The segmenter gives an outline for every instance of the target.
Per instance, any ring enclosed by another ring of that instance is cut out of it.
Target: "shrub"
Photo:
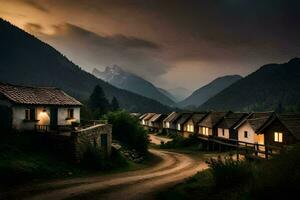
[[[233,157],[226,157],[223,159],[220,156],[216,159],[211,158],[208,162],[209,165],[212,171],[213,177],[215,184],[216,188],[228,188],[237,187],[242,185],[246,183],[250,180],[252,179],[253,175],[251,169],[252,169],[250,163],[243,161],[236,161],[231,158]]]
[[[182,135],[176,134],[177,135],[173,137],[173,140],[161,145],[161,148],[178,148],[189,147],[195,145],[197,145],[199,142],[197,138],[193,135],[191,135],[187,138],[184,138]]]
[[[121,143],[129,148],[135,149],[141,153],[146,153],[148,148],[149,141],[147,131],[140,125],[138,120],[134,117],[130,116],[129,112],[123,111],[118,111],[114,112],[111,112],[104,116],[104,119],[108,120],[108,124],[109,123],[113,125],[112,132],[113,139],[115,139],[121,142]]]

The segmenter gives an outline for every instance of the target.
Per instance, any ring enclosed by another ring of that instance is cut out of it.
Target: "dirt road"
[[[27,199],[45,200],[56,199],[54,200],[63,199],[104,199],[108,200],[121,199],[154,199],[154,192],[165,187],[167,187],[184,180],[184,179],[193,175],[198,171],[207,168],[205,162],[200,159],[195,159],[185,154],[177,153],[168,151],[151,149],[150,152],[162,158],[162,161],[151,168],[129,172],[103,176],[98,176],[82,178],[77,178],[66,180],[49,182],[38,187],[46,189],[33,192]]]

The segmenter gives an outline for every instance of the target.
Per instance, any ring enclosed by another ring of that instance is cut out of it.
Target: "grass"
[[[291,149],[269,160],[259,161],[236,161],[230,158],[222,159],[220,158],[212,159],[208,162],[210,167],[209,169],[198,173],[194,176],[185,182],[168,189],[157,194],[157,199],[162,199],[166,200],[170,199],[174,200],[189,199],[201,199],[236,200],[241,199],[245,200],[262,199],[270,198],[271,199],[286,198],[290,196],[297,195],[299,180],[300,182],[300,144]]]

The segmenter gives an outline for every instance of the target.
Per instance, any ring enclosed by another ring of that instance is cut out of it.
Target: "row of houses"
[[[188,112],[173,112],[168,115],[152,113],[147,113],[140,116],[139,119],[142,125],[148,128],[152,131],[156,131],[164,129],[170,134],[180,134],[185,137],[188,137],[192,134],[196,134],[198,137],[207,138],[211,137],[223,140],[242,142],[246,144],[253,144],[279,146],[294,144],[300,140],[300,114],[278,114],[274,112],[255,112],[251,113],[235,112],[230,111],[228,112],[196,112],[192,113]]]

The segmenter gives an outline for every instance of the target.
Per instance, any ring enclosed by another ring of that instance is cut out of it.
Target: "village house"
[[[209,113],[205,112],[202,112],[198,113],[193,113],[191,117],[183,124],[183,135],[186,137],[190,136],[190,135],[195,133],[199,133],[199,128],[198,123]]]
[[[151,129],[155,132],[159,132],[158,131],[163,129],[163,120],[169,115],[163,114],[157,114],[153,116],[150,120],[150,125]]]
[[[150,119],[157,113],[147,113],[142,119],[142,125],[145,126],[150,126]]]
[[[163,121],[163,128],[168,129],[170,128],[170,121],[177,116],[177,113],[175,112],[173,112],[169,114]]]
[[[34,130],[38,128],[46,129],[56,129],[60,127],[66,127],[72,125],[72,123],[80,123],[80,109],[82,105],[81,103],[61,90],[53,87],[29,87],[0,83],[0,112],[1,130],[17,130],[21,131],[28,130]]]
[[[77,162],[81,161],[85,153],[91,145],[102,150],[108,155],[111,153],[112,131],[112,126],[108,124],[103,124],[99,122],[92,121],[85,124],[80,124],[80,109],[82,105],[81,103],[61,90],[53,87],[31,87],[0,83],[0,130],[1,134],[19,132],[32,134],[37,137],[43,137],[43,141],[53,149],[60,151],[60,154],[67,154],[66,158]]]
[[[237,140],[238,139],[238,135],[236,129],[234,129],[235,126],[243,120],[247,118],[250,115],[247,113],[238,113],[230,112],[220,120],[216,125],[217,130],[217,134],[216,136],[221,138]]]
[[[281,146],[295,144],[295,143],[300,141],[300,114],[296,114],[292,113],[294,114],[277,114],[264,124],[258,131],[258,132],[263,134],[264,136],[264,145]]]
[[[255,113],[251,113],[247,118],[242,121],[234,128],[237,132],[238,137],[238,141],[253,144],[259,144],[263,145],[265,144],[264,140],[264,136],[265,135],[260,132],[262,126],[270,120],[274,116],[274,112],[259,112]]]
[[[206,136],[204,137],[212,136],[216,136],[216,127],[215,127],[218,122],[225,116],[226,116],[228,112],[209,112],[198,124],[199,128],[199,132],[200,136]]]
[[[183,113],[172,113],[164,120],[163,124],[164,123],[167,128],[165,128],[167,131],[167,133],[172,134],[176,134],[177,132],[177,122],[180,118],[182,114]]]
[[[145,121],[143,120],[148,114],[149,113],[146,113],[142,114],[141,117],[140,115],[138,119],[139,119],[141,125],[145,125]]]
[[[178,119],[176,127],[177,127],[177,131],[185,137],[187,137],[190,135],[186,134],[185,136],[184,131],[184,124],[192,117],[192,113],[182,113],[181,117]]]

